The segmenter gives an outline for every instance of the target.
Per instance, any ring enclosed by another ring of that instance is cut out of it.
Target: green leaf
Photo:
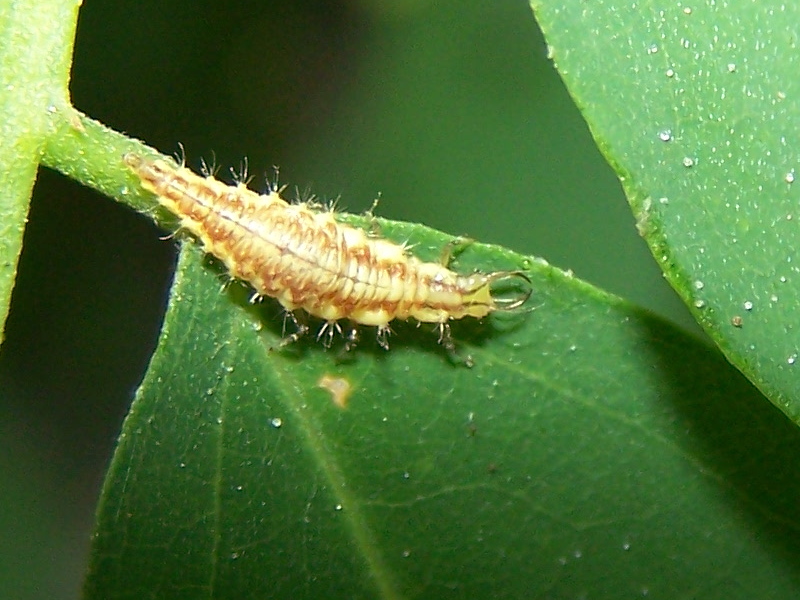
[[[539,262],[476,243],[458,257],[458,270],[525,267],[535,283],[534,311],[454,324],[460,352],[474,356],[474,369],[452,363],[425,326],[399,325],[388,354],[368,340],[344,360],[311,340],[270,352],[281,336],[280,311],[273,301],[253,308],[238,284],[219,291],[225,275],[190,243],[184,249],[159,349],[125,424],[101,499],[86,592],[89,598],[193,597],[621,597],[796,597],[799,590],[797,540],[800,434],[712,349],[644,313]],[[67,90],[63,83],[46,139],[31,129],[43,162],[143,211],[153,204],[132,191],[134,178],[120,162],[124,151],[147,149],[61,106]],[[381,222],[384,233],[396,241],[410,241],[423,258],[434,259],[450,238],[422,227]],[[14,203],[31,183],[34,154],[29,139],[1,136],[3,154],[18,147],[28,154],[19,184],[6,180]],[[351,386],[346,407],[317,385],[326,374]],[[663,223],[641,195],[641,227],[655,239]],[[0,259],[15,262],[19,246],[12,238]],[[574,21],[586,40],[595,20]],[[60,23],[74,23],[63,13],[42,11]],[[13,265],[6,264],[1,284],[13,281]],[[0,8],[0,29],[8,23],[10,8]],[[9,219],[20,228],[25,214],[11,211]],[[1,156],[4,172],[14,174],[13,163]],[[649,46],[651,59],[664,48]],[[671,261],[678,254],[664,242]]]
[[[270,350],[281,338],[280,310],[272,300],[253,308],[238,283],[220,292],[220,271],[191,243],[184,246],[161,342],[128,417],[102,494],[87,590],[87,598],[319,598],[660,597],[793,597],[798,591],[796,555],[800,444],[798,431],[713,350],[661,322],[554,269],[495,247],[472,244],[457,260],[459,270],[527,267],[534,281],[534,311],[453,324],[459,349],[474,356],[475,367],[452,364],[427,327],[398,326],[389,353],[367,340],[343,361],[311,339],[281,350]],[[424,258],[434,257],[449,238],[422,226],[380,222],[384,234],[395,240],[409,239]],[[344,408],[317,384],[324,375],[346,380],[352,391]]]
[[[800,269],[797,264],[798,226],[798,190],[793,182],[800,166],[797,120],[800,113],[800,83],[796,75],[800,64],[795,29],[786,25],[799,21],[800,4],[772,1],[729,4],[722,2],[673,3],[649,2],[550,2],[538,0],[532,3],[548,41],[551,55],[599,143],[621,177],[641,231],[670,282],[694,312],[697,319],[730,359],[780,408],[796,422],[800,422],[799,323]]]

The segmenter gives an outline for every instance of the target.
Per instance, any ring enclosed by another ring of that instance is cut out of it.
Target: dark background
[[[380,216],[418,222],[541,257],[603,288],[692,329],[693,321],[663,280],[644,243],[639,239],[619,184],[594,145],[587,128],[547,58],[546,46],[525,0],[464,0],[434,3],[425,0],[243,1],[234,5],[208,0],[88,0],[81,11],[71,87],[76,108],[169,154],[184,144],[189,165],[196,167],[201,157],[215,160],[223,175],[247,156],[258,189],[276,164],[292,195],[314,193],[326,199],[340,197],[340,206],[351,212],[364,211],[381,192]],[[87,559],[94,507],[120,425],[155,344],[176,250],[146,218],[44,169],[36,186],[0,366],[1,484],[4,496],[0,532],[0,598],[77,598]]]

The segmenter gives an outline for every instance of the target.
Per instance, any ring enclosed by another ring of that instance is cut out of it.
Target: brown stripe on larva
[[[362,230],[336,222],[332,212],[312,210],[307,203],[288,204],[275,188],[258,195],[241,183],[232,187],[211,177],[204,177],[160,159],[151,159],[129,152],[123,160],[139,177],[144,188],[158,196],[159,202],[180,219],[180,225],[199,239],[205,250],[223,262],[233,276],[249,283],[257,294],[276,298],[289,312],[299,308],[330,323],[346,318],[359,324],[377,326],[380,332],[387,332],[391,320],[412,318],[418,321],[440,324],[444,333],[448,320],[466,317],[481,318],[496,310],[509,310],[522,305],[530,294],[529,290],[518,298],[493,298],[490,287],[497,280],[512,278],[529,279],[520,271],[507,271],[459,275],[441,264],[422,261],[406,252],[404,247],[381,238],[369,236]]]

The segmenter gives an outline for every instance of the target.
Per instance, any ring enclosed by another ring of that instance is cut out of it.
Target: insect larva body
[[[200,240],[205,250],[221,260],[233,276],[249,283],[259,295],[274,297],[289,311],[301,309],[327,322],[326,327],[332,333],[339,319],[348,319],[358,324],[377,326],[384,345],[391,320],[412,318],[420,322],[437,323],[446,338],[448,320],[469,317],[481,318],[496,310],[510,310],[524,303],[531,291],[515,298],[494,298],[490,286],[498,280],[511,278],[528,279],[521,271],[506,271],[460,275],[441,264],[422,261],[406,252],[403,246],[367,234],[362,230],[336,222],[332,211],[314,211],[306,203],[288,204],[273,187],[267,194],[257,194],[242,184],[229,186],[211,177],[200,177],[184,167],[178,167],[160,159],[147,159],[129,152],[123,160],[139,177],[144,188],[158,196],[159,202],[180,219],[181,226]]]

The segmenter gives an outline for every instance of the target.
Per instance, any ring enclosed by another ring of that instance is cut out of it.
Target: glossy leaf
[[[730,3],[723,2],[671,3],[651,2],[552,2],[536,0],[532,4],[549,43],[552,57],[605,154],[620,174],[643,235],[670,282],[694,312],[697,319],[734,364],[795,422],[800,422],[799,320],[800,268],[797,264],[798,190],[793,182],[800,164],[797,122],[800,113],[797,36],[792,24],[800,19],[800,4],[774,1]]]
[[[452,363],[427,327],[398,326],[388,354],[367,340],[343,361],[311,339],[283,350],[270,350],[281,337],[280,311],[274,301],[250,307],[246,290],[235,284],[220,292],[220,271],[191,243],[184,247],[162,340],[128,418],[103,491],[87,589],[87,598],[307,598],[670,597],[694,595],[711,598],[796,595],[798,589],[796,548],[800,433],[713,350],[659,321],[556,270],[498,248],[473,244],[457,259],[459,269],[527,267],[534,281],[533,311],[453,325],[461,352],[473,355],[474,368]],[[385,235],[410,240],[425,259],[434,257],[448,238],[424,227],[380,222]],[[343,380],[352,390],[344,405],[318,384],[325,375]]]

